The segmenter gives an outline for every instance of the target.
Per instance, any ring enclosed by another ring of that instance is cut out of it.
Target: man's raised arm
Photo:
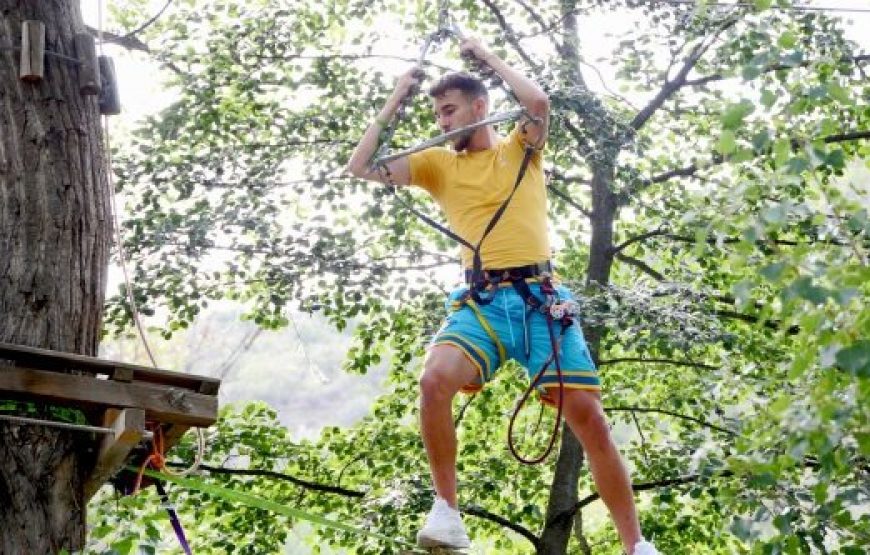
[[[368,127],[355,149],[347,165],[348,172],[359,178],[385,183],[389,182],[383,170],[379,172],[377,168],[369,166],[369,162],[377,150],[380,131],[389,124],[406,96],[414,93],[414,89],[420,85],[422,74],[420,68],[414,67],[400,77],[393,92],[378,115]],[[401,157],[386,164],[391,181],[397,185],[407,185],[410,181],[410,169],[407,157]]]
[[[521,73],[509,66],[495,54],[484,48],[478,39],[471,37],[466,37],[460,45],[460,52],[464,55],[470,55],[491,68],[501,77],[513,92],[524,109],[539,122],[529,121],[524,124],[526,142],[538,148],[543,147],[548,133],[550,104],[548,95],[533,81]]]

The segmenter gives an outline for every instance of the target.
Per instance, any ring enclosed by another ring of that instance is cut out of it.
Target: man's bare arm
[[[531,121],[525,122],[525,139],[527,143],[540,149],[544,144],[548,133],[550,104],[548,96],[534,81],[509,66],[497,56],[485,48],[476,38],[468,37],[462,40],[459,51],[464,55],[470,55],[492,68],[505,82],[514,93],[521,104],[528,113],[539,122]]]
[[[381,130],[388,125],[398,110],[402,102],[407,95],[412,94],[419,85],[423,75],[418,67],[414,67],[399,78],[395,89],[374,121],[370,124],[357,145],[347,165],[348,172],[358,178],[387,183],[391,182],[397,185],[407,185],[410,181],[410,166],[406,156],[386,163],[386,170],[369,166],[369,162],[377,150],[379,137]]]

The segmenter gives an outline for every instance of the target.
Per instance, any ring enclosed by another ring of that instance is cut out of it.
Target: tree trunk
[[[79,95],[76,66],[54,56],[45,57],[45,77],[40,83],[25,83],[18,79],[20,53],[6,49],[0,52],[0,341],[88,355],[97,354],[111,233],[109,195],[96,97]],[[85,446],[91,438],[73,432],[0,422],[0,554],[48,553],[82,548],[85,537],[85,509],[82,486],[89,455]],[[0,0],[0,46],[20,46],[22,20],[40,20],[46,25],[46,50],[73,57],[73,34],[84,31],[78,0]]]
[[[553,481],[551,485],[547,511],[538,549],[538,555],[565,555],[575,520],[570,517],[579,498],[577,485],[585,458],[580,443],[564,424],[564,430]],[[602,135],[595,138],[601,147],[596,152],[611,152],[603,160],[590,160],[593,172],[591,187],[593,211],[591,219],[592,232],[586,278],[587,284],[606,285],[609,281],[613,257],[612,253],[614,224],[617,212],[617,205],[612,186],[617,153],[612,149],[603,148],[615,137]],[[575,0],[561,0],[563,42],[559,50],[562,64],[561,71],[564,81],[570,86],[589,92],[581,74]],[[601,129],[600,122],[609,116],[601,103],[591,103],[577,114],[588,130]],[[604,330],[599,328],[585,328],[584,333],[594,361],[598,361],[599,347]]]
[[[541,536],[537,551],[538,555],[560,555],[565,553],[569,542],[573,524],[573,518],[564,516],[570,513],[578,500],[578,490],[577,485],[584,458],[584,454],[578,441],[569,428],[563,422],[561,443],[553,481],[551,485],[544,530]]]

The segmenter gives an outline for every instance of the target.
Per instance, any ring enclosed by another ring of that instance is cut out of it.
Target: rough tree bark
[[[111,234],[109,195],[96,96],[84,97],[78,93],[76,65],[53,57],[45,58],[45,77],[39,84],[25,83],[18,79],[19,53],[7,47],[20,46],[22,20],[40,20],[46,25],[46,50],[73,57],[73,34],[84,31],[78,0],[0,0],[0,46],[0,96],[0,341],[88,355],[97,352]],[[85,508],[81,487],[89,459],[81,435],[53,429],[0,423],[0,553],[55,553],[61,549],[76,550],[83,546],[85,535]]]

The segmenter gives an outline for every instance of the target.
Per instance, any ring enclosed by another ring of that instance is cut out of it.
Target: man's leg
[[[428,458],[435,491],[442,498],[453,508],[457,508],[457,490],[456,467],[457,443],[452,411],[452,401],[458,391],[464,386],[477,380],[478,372],[476,368],[457,347],[446,345],[435,345],[429,349],[420,383],[421,396],[420,405],[422,436]]]
[[[619,453],[614,443],[603,411],[598,392],[565,388],[564,393],[563,417],[582,445],[589,463],[591,473],[599,494],[607,507],[627,554],[631,554],[637,542],[641,541],[641,533],[636,511],[630,478]],[[549,388],[552,398],[558,401],[558,388]]]

